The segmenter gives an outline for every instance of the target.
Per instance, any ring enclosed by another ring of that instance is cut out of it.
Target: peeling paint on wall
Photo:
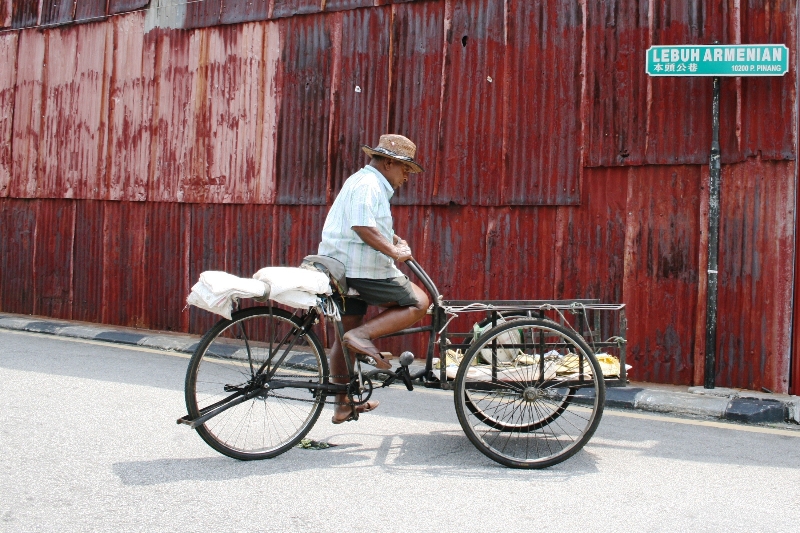
[[[794,282],[797,36],[796,1],[783,0],[743,6],[740,18],[730,17],[724,6],[689,0],[660,4],[626,0],[539,3],[450,0],[407,2],[263,0],[174,5],[164,0],[116,0],[102,13],[92,1],[82,8],[106,20],[73,25],[66,3],[54,2],[40,13],[38,3],[0,1],[0,21],[7,29],[52,20],[58,27],[2,31],[0,45],[0,310],[200,333],[214,319],[199,311],[182,311],[186,291],[202,270],[219,267],[244,276],[267,264],[294,264],[316,248],[324,215],[344,179],[367,162],[358,148],[387,130],[406,134],[419,143],[419,157],[426,170],[393,198],[395,225],[448,298],[596,298],[627,303],[629,352],[633,378],[684,384],[702,381],[705,219],[710,97],[710,80],[649,79],[644,75],[643,50],[650,44],[731,39],[786,42],[795,60],[785,78],[723,80],[718,385],[788,390]]]

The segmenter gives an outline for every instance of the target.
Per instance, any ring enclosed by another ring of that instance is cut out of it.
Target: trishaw
[[[428,333],[425,368],[412,367],[413,354],[403,351],[398,366],[390,370],[364,369],[361,364],[370,362],[369,356],[346,357],[349,384],[332,383],[326,353],[314,329],[323,319],[331,322],[339,339],[344,334],[338,307],[330,296],[320,296],[317,307],[291,312],[272,304],[242,309],[219,321],[203,337],[190,360],[184,385],[188,415],[177,421],[196,430],[212,448],[235,459],[246,460],[272,458],[296,446],[313,427],[330,395],[345,393],[353,405],[365,404],[376,389],[402,382],[410,392],[416,386],[453,390],[457,417],[468,438],[485,456],[513,468],[543,468],[562,462],[580,450],[596,431],[603,412],[606,387],[626,385],[624,304],[601,304],[597,300],[521,301],[445,301],[428,275],[412,258],[405,263],[431,295],[430,324],[409,328],[389,336]],[[480,317],[468,332],[449,331],[453,318],[475,313]],[[603,341],[599,334],[604,312],[615,312],[614,335]],[[617,351],[618,366],[610,371],[594,354],[598,350]]]

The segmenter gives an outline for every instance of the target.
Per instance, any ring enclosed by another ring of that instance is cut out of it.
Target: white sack
[[[317,296],[308,292],[295,290],[288,290],[276,295],[271,295],[270,298],[276,302],[295,308],[308,309],[317,305]]]
[[[254,298],[266,296],[270,288],[263,282],[248,278],[242,278],[220,271],[208,271],[201,273],[199,281],[193,286],[186,303],[230,319],[234,300],[240,298]]]
[[[321,272],[292,267],[267,267],[259,270],[253,277],[254,279],[269,284],[270,288],[270,298],[279,301],[276,297],[287,291],[302,291],[313,295],[322,294],[331,295],[332,293],[329,280],[327,276]]]
[[[200,274],[200,283],[208,287],[211,293],[220,295],[226,297],[230,294],[240,295],[242,297],[264,297],[269,287],[262,281],[255,280],[250,278],[242,278],[220,271],[206,271]]]
[[[196,284],[187,298],[187,304],[200,308],[215,314],[220,315],[230,320],[233,306],[233,298],[225,299],[212,304],[210,303],[199,294],[202,290],[197,290],[198,284]]]

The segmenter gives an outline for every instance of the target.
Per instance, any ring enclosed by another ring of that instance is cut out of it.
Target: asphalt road
[[[337,445],[324,451],[295,449],[273,460],[241,463],[216,454],[191,430],[174,422],[185,413],[182,388],[187,358],[153,350],[0,330],[0,531],[189,531],[230,532],[503,531],[546,529],[554,531],[799,531],[800,519],[800,430],[767,428],[608,410],[594,438],[573,458],[548,470],[522,471],[501,467],[474,449],[459,427],[450,392],[396,388],[376,392],[381,408],[356,422],[333,426],[328,407],[309,437]]]

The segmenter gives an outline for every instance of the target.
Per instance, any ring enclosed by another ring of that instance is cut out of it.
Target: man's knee
[[[424,291],[415,285],[412,285],[417,301],[417,303],[413,306],[418,312],[420,318],[426,313],[429,307],[430,303],[428,296]]]

